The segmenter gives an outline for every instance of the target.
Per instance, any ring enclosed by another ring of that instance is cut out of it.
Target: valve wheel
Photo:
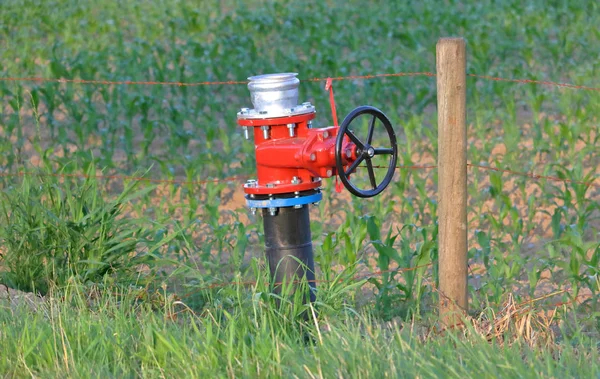
[[[341,181],[348,190],[356,196],[366,198],[375,196],[382,192],[389,184],[393,177],[395,171],[398,153],[396,136],[390,121],[383,112],[376,108],[371,106],[361,106],[356,108],[347,115],[343,121],[338,132],[335,149],[336,165],[337,172]],[[359,188],[350,181],[350,176],[354,171],[362,162],[366,163],[371,189],[363,189]],[[349,128],[350,124],[356,119],[363,115],[371,115],[367,137],[363,143]],[[387,173],[381,182],[377,183],[372,160],[376,155],[390,155],[389,163]],[[372,140],[374,131],[377,121],[381,122],[385,128],[389,139],[390,147],[376,147],[372,146]],[[344,160],[343,153],[345,136],[355,145],[355,150],[356,160],[349,165],[344,170]]]

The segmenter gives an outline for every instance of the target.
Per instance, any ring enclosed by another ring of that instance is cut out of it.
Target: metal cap
[[[250,91],[252,104],[257,112],[280,113],[295,107],[298,103],[298,94],[299,80],[296,73],[279,73],[277,74],[269,74],[254,76],[248,78],[249,82],[248,87]]]

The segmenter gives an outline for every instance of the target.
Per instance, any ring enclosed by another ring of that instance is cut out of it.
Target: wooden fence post
[[[439,267],[440,315],[441,322],[448,326],[458,324],[468,308],[467,267],[467,165],[466,120],[466,44],[463,38],[441,38],[438,42],[436,48],[438,125],[438,170],[439,180],[438,184],[439,198]]]

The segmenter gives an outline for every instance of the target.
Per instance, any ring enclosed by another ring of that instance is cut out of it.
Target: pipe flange
[[[265,119],[294,116],[306,114],[315,112],[315,108],[310,102],[306,102],[299,105],[289,108],[273,110],[265,110],[257,111],[256,109],[252,109],[244,108],[237,113],[237,119]]]
[[[272,208],[291,207],[299,205],[304,205],[314,203],[321,201],[323,196],[321,192],[317,192],[310,195],[294,197],[284,198],[258,199],[253,199],[247,196],[246,197],[246,203],[249,208]]]

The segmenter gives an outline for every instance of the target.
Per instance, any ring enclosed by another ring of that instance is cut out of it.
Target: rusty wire
[[[91,80],[85,79],[54,78],[32,77],[2,77],[0,82],[44,82],[99,85],[153,85],[185,87],[225,85],[238,85],[247,84],[249,81],[239,80],[206,81],[194,82],[164,81],[157,81],[109,80],[95,79]],[[498,77],[470,73],[466,75],[474,78],[500,82],[509,82],[523,84],[530,84],[591,91],[600,92],[600,87],[596,87],[551,81],[544,80],[524,79],[518,79]],[[361,75],[354,75],[331,77],[319,77],[304,79],[311,82],[324,81],[329,79],[337,81],[348,80],[364,80],[380,78],[401,77],[414,77],[418,76],[435,77],[436,73],[423,71],[425,72],[402,72]]]
[[[27,171],[13,172],[15,173],[8,172],[0,173],[0,177],[49,176],[64,178],[90,178],[126,181],[138,181],[159,184],[198,185],[203,185],[209,183],[222,183],[241,182],[248,179],[249,175],[241,175],[222,178],[215,178],[195,181],[175,178],[173,179],[149,178],[140,176],[101,174],[91,175],[80,173],[70,173],[66,174],[58,173],[42,173]],[[467,163],[467,167],[480,170],[484,170],[498,172],[506,174],[525,177],[536,180],[547,180],[557,182],[579,184],[586,186],[591,186],[600,188],[600,184],[597,179],[589,181],[570,179],[549,175],[542,175],[529,172],[524,172],[477,164]],[[430,164],[425,164],[421,165],[398,165],[395,169],[404,170],[423,170],[436,169],[438,165]],[[374,165],[373,168],[382,169],[386,169],[390,166],[382,166]]]

